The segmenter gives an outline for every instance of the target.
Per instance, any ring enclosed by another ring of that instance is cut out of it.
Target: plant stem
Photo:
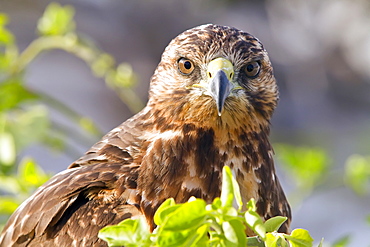
[[[101,52],[86,45],[79,40],[76,34],[72,33],[67,35],[61,36],[43,36],[38,38],[31,43],[20,55],[10,70],[12,75],[14,75],[22,72],[26,67],[31,62],[43,51],[54,49],[60,49],[72,54],[73,54],[81,59],[91,67],[93,63],[101,54]],[[135,113],[142,109],[145,106],[141,100],[133,90],[129,88],[114,87],[115,91],[123,102],[127,105],[131,112]],[[101,78],[107,79],[106,74],[102,74]]]

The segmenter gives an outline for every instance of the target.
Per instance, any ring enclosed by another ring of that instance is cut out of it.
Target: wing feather
[[[99,214],[103,214],[102,209],[106,206],[112,206],[112,201],[125,200],[120,198],[121,194],[125,189],[125,180],[119,178],[126,176],[126,172],[133,173],[137,172],[134,166],[132,169],[121,169],[123,164],[117,163],[108,164],[101,163],[89,166],[85,166],[69,169],[57,174],[48,182],[42,186],[28,199],[21,205],[11,217],[4,229],[5,234],[2,238],[1,246],[10,246],[21,238],[28,242],[35,238],[42,236],[50,228],[58,226],[66,215],[68,210],[74,212],[68,212],[69,217],[76,211],[85,204],[89,203],[99,205],[95,210]],[[104,199],[107,194],[103,194],[107,190],[113,198],[109,201]],[[115,218],[120,212],[115,210],[109,218]],[[98,227],[102,225],[102,219],[97,218],[96,223]],[[68,219],[64,219],[66,222],[61,223],[69,225]],[[82,202],[82,205],[75,205],[77,201]],[[119,191],[114,189],[118,187],[122,189]],[[74,239],[79,238],[76,234]],[[116,184],[120,182],[124,184]],[[81,234],[80,238],[84,237]]]

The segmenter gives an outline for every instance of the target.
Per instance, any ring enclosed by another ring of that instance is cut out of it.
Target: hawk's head
[[[276,83],[267,53],[257,38],[247,33],[234,28],[209,24],[193,28],[184,32],[171,41],[163,54],[162,59],[152,79],[150,93],[149,105],[153,104],[157,110],[174,121],[179,120],[194,120],[202,125],[212,122],[220,123],[239,124],[249,119],[258,125],[267,125],[278,100],[278,92]]]

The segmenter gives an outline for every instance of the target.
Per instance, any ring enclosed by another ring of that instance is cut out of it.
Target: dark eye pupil
[[[247,65],[247,69],[246,67],[247,72],[252,72],[254,69],[254,65],[252,64]]]
[[[192,66],[190,62],[188,61],[187,60],[184,64],[185,69],[189,69],[187,70],[191,69]]]
[[[257,77],[260,71],[260,69],[261,67],[259,62],[257,61],[253,61],[255,62],[252,62],[246,65],[246,67],[244,69],[245,72],[247,77],[252,78],[253,78]]]

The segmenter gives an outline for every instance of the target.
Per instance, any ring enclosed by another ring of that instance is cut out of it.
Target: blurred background
[[[0,21],[14,37],[8,41],[0,40],[0,51],[4,57],[18,52],[18,67],[7,71],[4,67],[11,66],[0,59],[0,84],[12,78],[28,91],[21,97],[27,97],[28,101],[19,100],[11,106],[0,105],[0,143],[15,143],[15,157],[5,158],[9,150],[0,152],[0,164],[9,167],[11,163],[37,163],[47,174],[61,171],[80,156],[105,133],[115,127],[138,111],[146,101],[150,78],[160,59],[160,55],[171,39],[186,29],[205,23],[212,23],[237,27],[258,37],[268,51],[274,67],[280,90],[280,101],[272,121],[272,136],[277,158],[276,162],[282,183],[292,203],[293,211],[292,229],[299,227],[308,229],[317,243],[324,237],[326,243],[349,242],[348,246],[370,246],[369,233],[370,199],[369,195],[370,149],[370,2],[363,0],[301,0],[269,1],[207,0],[203,1],[159,0],[98,0],[62,1],[62,5],[68,4],[74,8],[67,11],[74,19],[66,29],[56,33],[48,32],[47,20],[39,21],[49,3],[45,0],[0,0],[0,11],[8,17],[8,21]],[[34,41],[41,37],[63,36],[67,40],[59,50],[57,45],[47,52],[32,54],[37,48]],[[2,168],[2,185],[12,183],[5,178],[14,168]],[[6,98],[13,92],[8,87],[0,86],[0,96]],[[69,40],[75,42],[77,35],[80,41],[75,49],[68,45]],[[14,135],[13,139],[5,137],[7,130]],[[4,198],[15,192],[8,190]],[[116,69],[106,73],[108,66]]]

